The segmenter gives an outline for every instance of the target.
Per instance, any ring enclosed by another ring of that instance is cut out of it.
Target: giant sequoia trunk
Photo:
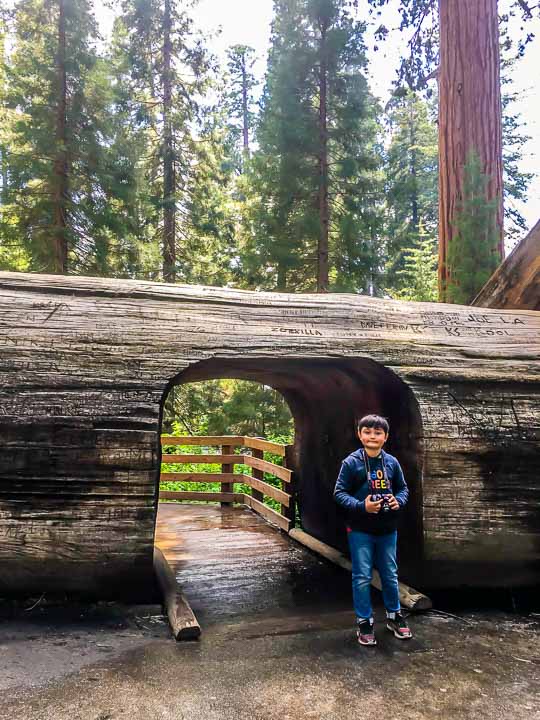
[[[55,273],[66,273],[68,258],[67,223],[68,175],[67,134],[67,81],[66,58],[66,24],[64,0],[60,0],[58,10],[58,40],[56,64],[57,80],[57,104],[56,113],[55,148],[56,154],[54,162],[53,183],[53,223],[51,271]]]
[[[287,400],[295,421],[295,487],[304,530],[330,545],[346,548],[345,528],[331,496],[341,460],[356,447],[354,418],[372,411],[390,418],[391,431],[388,450],[401,460],[411,493],[399,535],[403,579],[416,586],[516,586],[537,583],[540,539],[540,314],[533,311],[474,309],[458,306],[380,300],[356,295],[260,293],[121,280],[0,273],[0,569],[0,594],[73,590],[99,596],[146,595],[152,584],[153,543],[160,458],[160,414],[165,395],[174,384],[218,378],[252,379],[275,388]]]
[[[452,296],[451,286],[460,258],[452,258],[451,248],[456,234],[457,217],[464,202],[464,168],[472,154],[478,155],[483,173],[489,177],[485,201],[496,201],[496,229],[490,250],[495,267],[502,259],[504,254],[503,235],[502,128],[501,114],[499,42],[497,0],[440,0],[439,135],[439,284],[441,301],[448,301]]]

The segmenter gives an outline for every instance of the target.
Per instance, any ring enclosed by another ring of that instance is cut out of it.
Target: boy
[[[352,563],[352,581],[353,603],[357,621],[358,642],[363,645],[376,645],[372,613],[370,588],[373,565],[377,565],[382,583],[382,593],[387,615],[387,627],[399,639],[411,638],[412,634],[401,612],[399,598],[396,555],[397,535],[397,524],[400,509],[406,504],[409,492],[398,460],[382,449],[388,437],[389,425],[386,419],[377,415],[367,415],[357,422],[358,437],[363,447],[349,455],[343,462],[334,490],[334,501],[343,509],[347,522],[347,530]]]

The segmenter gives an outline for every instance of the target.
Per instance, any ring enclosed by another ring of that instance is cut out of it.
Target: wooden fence
[[[212,473],[208,472],[195,473],[189,472],[161,473],[160,480],[165,481],[179,481],[195,483],[221,483],[221,491],[217,492],[191,491],[160,491],[159,498],[166,500],[193,500],[213,502],[221,502],[223,506],[235,503],[246,504],[263,517],[287,532],[294,526],[295,511],[293,487],[293,471],[289,468],[291,447],[262,439],[243,436],[180,436],[162,435],[161,440],[162,446],[186,446],[219,447],[221,452],[208,454],[168,454],[162,456],[162,462],[183,464],[184,463],[196,464],[209,463],[221,464],[221,472]],[[285,458],[283,466],[264,460],[265,451]],[[281,489],[264,481],[265,472],[280,480]],[[280,504],[280,513],[264,503],[264,496],[274,499]],[[234,465],[245,465],[251,468],[252,474],[234,473]],[[249,486],[251,494],[234,491],[234,483],[242,483]],[[249,449],[250,453],[236,453],[236,448]]]

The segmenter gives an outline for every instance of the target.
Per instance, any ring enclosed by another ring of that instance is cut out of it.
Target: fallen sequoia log
[[[519,242],[510,254],[493,274],[473,302],[473,306],[482,307],[512,309],[516,308],[523,309],[540,310],[540,220],[523,240]]]
[[[353,419],[369,411],[386,415],[392,428],[387,449],[401,460],[412,493],[400,532],[400,570],[404,581],[424,590],[435,586],[522,587],[538,583],[540,536],[540,314],[534,311],[489,309],[384,300],[354,295],[291,295],[108,279],[0,273],[0,593],[77,592],[95,596],[146,599],[153,584],[153,547],[160,462],[160,412],[167,393],[174,384],[217,378],[249,379],[271,385],[284,395],[295,419],[296,435],[292,457],[296,495],[304,531],[340,551],[346,548],[345,532],[331,498],[341,459],[357,447]]]

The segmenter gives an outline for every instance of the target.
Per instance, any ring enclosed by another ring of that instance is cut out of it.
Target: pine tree
[[[395,289],[400,289],[407,278],[401,274],[408,254],[420,244],[421,232],[436,239],[438,200],[437,185],[438,179],[437,160],[438,156],[437,139],[437,129],[427,102],[417,93],[411,90],[397,89],[387,107],[388,124],[391,140],[386,157],[385,174],[387,214],[385,224],[388,260],[386,283]]]
[[[16,5],[13,50],[8,67],[6,105],[10,112],[9,195],[3,218],[31,256],[31,269],[60,273],[68,271],[68,262],[74,262],[89,251],[89,237],[84,233],[92,210],[82,189],[94,162],[91,150],[95,129],[92,123],[93,114],[86,102],[85,92],[87,79],[95,62],[94,42],[96,37],[96,30],[89,3],[85,0],[50,2],[46,0],[20,0]]]
[[[36,271],[108,274],[119,272],[126,275],[121,258],[127,248],[124,244],[127,217],[126,208],[133,198],[125,191],[129,185],[130,163],[126,161],[126,143],[121,149],[122,121],[116,111],[117,99],[108,63],[97,55],[97,31],[90,0],[21,0],[15,5],[10,57],[7,63],[7,85],[4,108],[7,118],[3,131],[7,149],[7,178],[1,221],[3,238],[13,246],[18,245],[27,259],[27,268]],[[110,250],[117,246],[116,258]]]
[[[160,216],[160,232],[162,240],[163,279],[171,283],[186,274],[189,258],[184,246],[179,256],[179,225],[186,214],[192,166],[196,153],[196,141],[194,130],[198,117],[200,100],[208,81],[209,59],[201,40],[194,31],[192,19],[185,5],[178,0],[123,0],[121,20],[126,32],[126,48],[130,61],[134,89],[137,94],[141,115],[145,116],[151,144],[147,175],[152,194],[156,201]]]
[[[235,45],[227,51],[228,63],[228,88],[227,105],[233,134],[240,136],[243,153],[248,156],[250,151],[250,138],[253,127],[255,114],[253,110],[254,102],[254,90],[257,84],[253,71],[255,60],[255,50],[247,45]]]
[[[259,151],[254,156],[250,171],[252,192],[247,204],[246,223],[249,229],[244,256],[244,266],[248,279],[260,287],[325,291],[329,289],[368,289],[380,264],[375,250],[378,216],[375,104],[369,93],[363,71],[365,67],[362,24],[355,21],[348,11],[348,3],[337,0],[277,0],[275,4],[272,41],[257,137]]]
[[[236,147],[230,133],[226,103],[218,100],[215,107],[209,107],[204,111],[199,128],[198,140],[191,168],[189,192],[186,197],[182,226],[180,232],[189,260],[185,265],[182,279],[187,282],[224,286],[232,282],[237,255],[235,234],[237,205],[236,197]]]
[[[472,151],[468,157],[463,171],[462,188],[463,186],[462,200],[455,214],[452,243],[449,249],[449,264],[454,269],[448,280],[446,295],[448,301],[460,304],[469,304],[487,281],[497,267],[499,258],[492,252],[498,233],[498,203],[496,199],[490,201],[486,200],[487,190],[490,178],[482,172],[482,164],[478,155]]]
[[[429,235],[420,223],[418,237],[414,246],[404,252],[402,268],[396,272],[398,288],[392,291],[392,296],[398,299],[410,301],[437,302],[438,296],[438,281],[436,245],[434,237]]]

